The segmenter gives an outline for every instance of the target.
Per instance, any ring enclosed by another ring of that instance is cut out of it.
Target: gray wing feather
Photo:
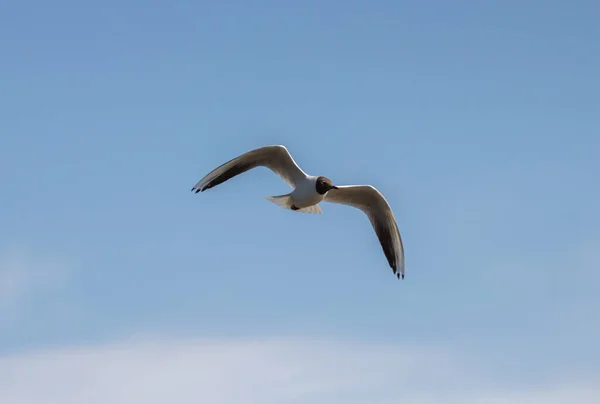
[[[352,185],[350,186],[339,186],[338,189],[332,189],[325,196],[324,201],[334,203],[342,204],[354,207],[363,211],[370,221],[380,243],[387,260],[394,273],[399,277],[404,278],[404,253],[403,244],[393,212],[387,201],[384,197],[377,189],[370,185]]]
[[[230,160],[213,170],[200,180],[196,184],[191,190],[197,193],[204,191],[222,183],[234,177],[258,166],[263,166],[268,168],[282,178],[290,187],[294,188],[297,183],[307,176],[296,163],[286,148],[281,145],[274,145],[272,146],[266,146],[249,151],[235,158]]]

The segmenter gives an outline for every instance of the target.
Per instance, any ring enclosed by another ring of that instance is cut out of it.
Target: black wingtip
[[[403,273],[401,277],[402,279],[403,281],[404,279],[404,275]]]

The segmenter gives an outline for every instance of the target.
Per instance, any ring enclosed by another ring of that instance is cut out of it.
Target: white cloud
[[[0,308],[14,307],[39,293],[51,290],[64,283],[67,278],[68,272],[68,267],[52,257],[45,257],[41,258],[22,248],[18,247],[5,248],[0,255]]]
[[[269,404],[306,403],[410,403],[513,404],[600,403],[600,378],[572,383],[557,378],[547,385],[525,388],[487,376],[475,362],[442,349],[323,340],[278,338],[257,340],[138,340],[112,345],[60,349],[14,355],[0,358],[0,402],[14,404],[77,404],[186,403],[236,404],[253,403]]]

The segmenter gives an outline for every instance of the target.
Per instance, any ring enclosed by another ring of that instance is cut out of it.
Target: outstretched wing
[[[272,146],[266,146],[249,151],[221,165],[209,173],[197,183],[191,190],[197,193],[204,191],[222,183],[234,177],[258,166],[263,166],[268,168],[280,176],[290,187],[294,188],[297,183],[306,177],[306,174],[301,170],[285,147],[281,145],[274,145]]]
[[[351,186],[339,186],[338,189],[331,189],[325,196],[324,201],[334,203],[342,204],[354,207],[363,211],[369,219],[377,236],[390,266],[398,278],[404,278],[404,251],[402,241],[395,218],[393,214],[392,210],[384,196],[375,188],[369,185],[353,185]]]

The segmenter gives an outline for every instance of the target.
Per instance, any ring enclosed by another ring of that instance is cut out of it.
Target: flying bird
[[[323,201],[351,206],[361,210],[366,214],[377,236],[389,265],[398,279],[404,279],[404,251],[402,241],[394,215],[390,206],[382,194],[374,187],[370,185],[334,185],[330,179],[324,176],[314,176],[306,174],[297,164],[285,146],[281,145],[272,145],[255,149],[242,154],[217,167],[203,178],[192,188],[192,192],[198,193],[214,187],[236,176],[254,168],[261,166],[266,167],[278,175],[292,188],[292,192],[276,196],[270,196],[265,198],[283,208],[298,212],[318,214],[322,213],[319,203]]]

